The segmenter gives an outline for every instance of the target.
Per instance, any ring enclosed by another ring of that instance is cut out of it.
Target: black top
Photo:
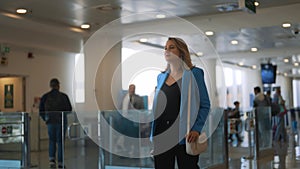
[[[64,119],[65,121],[67,120],[66,116],[67,114],[66,113],[72,111],[72,107],[70,101],[68,97],[65,93],[63,93],[56,89],[52,89],[51,91],[47,93],[42,96],[39,108],[40,115],[44,121],[46,121],[47,124],[61,124],[61,112],[67,112],[63,114],[65,115]]]
[[[179,114],[180,109],[181,93],[180,89],[181,87],[181,79],[178,80],[178,81],[169,86],[165,83],[163,85],[160,92],[159,93],[157,98],[158,110],[156,113],[156,122],[155,135],[159,134],[163,132],[169,128],[176,120]],[[179,123],[176,124],[179,125]]]
[[[235,114],[229,117],[230,118],[240,118],[240,111],[238,110]],[[232,112],[236,111],[236,109],[233,109]]]

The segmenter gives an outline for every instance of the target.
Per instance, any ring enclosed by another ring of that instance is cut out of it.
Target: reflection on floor
[[[287,128],[288,138],[286,142],[280,141],[273,141],[272,144],[273,145],[274,155],[263,157],[257,160],[247,158],[251,156],[250,151],[248,137],[247,131],[242,133],[244,137],[243,142],[239,142],[235,139],[231,142],[228,143],[229,147],[229,168],[232,169],[271,169],[296,169],[300,168],[300,147],[298,133],[293,133]]]
[[[288,131],[289,138],[287,142],[273,142],[273,147],[275,156],[271,156],[263,158],[256,160],[247,160],[241,157],[248,157],[250,153],[249,152],[247,134],[243,133],[244,138],[244,142],[238,142],[233,136],[234,140],[228,143],[229,147],[229,169],[293,169],[300,168],[300,153],[299,138],[297,133],[295,134]],[[72,146],[66,146],[65,164],[68,169],[99,169],[98,162],[98,153],[99,153],[97,145],[93,144],[88,144],[88,146],[85,146],[73,144]],[[146,166],[142,169],[148,169],[153,168],[153,160],[150,158],[141,160],[137,159],[131,159],[123,157],[115,156],[109,156],[105,153],[105,160],[107,164],[106,166],[100,169],[138,169],[138,166]],[[31,162],[32,166],[31,169],[49,169],[48,158],[48,150],[43,150],[38,152],[31,152]],[[15,155],[18,153],[13,152],[5,153],[0,151],[0,159],[16,159],[16,157],[20,157],[20,155]],[[2,167],[6,165],[0,161],[0,169],[17,169],[17,167],[9,166],[11,167]],[[110,161],[113,161],[114,163],[109,164]],[[117,163],[119,165],[112,165]]]

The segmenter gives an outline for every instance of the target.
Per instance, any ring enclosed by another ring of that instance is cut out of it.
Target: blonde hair
[[[169,36],[168,41],[170,40],[173,41],[178,49],[180,54],[179,53],[179,58],[185,63],[184,67],[188,66],[188,69],[190,69],[194,66],[191,61],[190,53],[188,49],[188,47],[184,40],[180,38],[174,37],[170,37]],[[168,70],[170,66],[168,63],[166,70]]]

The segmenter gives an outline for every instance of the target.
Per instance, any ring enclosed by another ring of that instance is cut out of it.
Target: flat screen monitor
[[[277,67],[276,65],[268,64],[261,64],[261,73],[262,83],[265,84],[272,84],[276,82],[276,75]]]

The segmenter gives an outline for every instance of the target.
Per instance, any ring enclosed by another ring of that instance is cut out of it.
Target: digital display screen
[[[276,79],[276,73],[277,67],[276,65],[268,64],[261,64],[261,73],[262,83],[265,84],[271,84],[275,83]]]

